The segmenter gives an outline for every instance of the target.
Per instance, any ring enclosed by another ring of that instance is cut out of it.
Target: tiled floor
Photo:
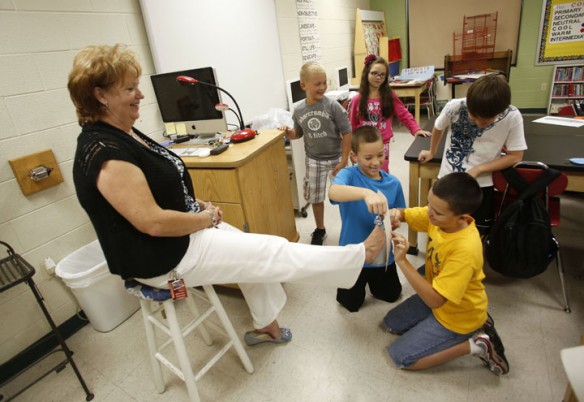
[[[560,360],[560,349],[577,345],[584,330],[584,266],[583,259],[584,195],[568,194],[562,200],[563,219],[557,233],[562,246],[572,308],[572,314],[565,314],[560,307],[561,295],[557,271],[553,263],[545,274],[529,280],[515,280],[504,278],[487,268],[486,286],[490,301],[490,309],[505,344],[511,369],[507,376],[497,377],[484,368],[478,358],[467,356],[437,368],[419,372],[410,372],[396,369],[386,356],[385,349],[394,338],[379,328],[380,319],[395,305],[368,298],[359,313],[348,313],[335,302],[335,289],[309,287],[290,284],[285,285],[289,300],[279,319],[282,324],[291,328],[294,334],[293,342],[283,346],[263,345],[247,349],[255,366],[255,374],[248,375],[233,353],[229,353],[198,382],[203,401],[494,401],[561,401],[567,381]],[[185,386],[177,379],[165,372],[166,392],[159,395],[153,385],[141,315],[137,313],[110,333],[97,333],[89,324],[68,340],[78,366],[95,395],[95,401],[188,401]],[[59,374],[52,374],[16,399],[20,401],[82,401],[85,395],[68,366]],[[238,291],[219,288],[220,297],[239,334],[243,334],[252,325],[249,313]],[[407,199],[407,165],[402,159],[413,138],[401,130],[392,145],[391,170],[401,179]],[[329,236],[325,244],[336,245],[340,226],[337,208],[326,204],[326,223]],[[310,209],[309,218],[296,218],[302,242],[307,242],[314,226]],[[208,352],[205,345],[194,336],[189,345],[192,356]],[[402,299],[412,294],[412,289],[402,277],[404,288]],[[411,257],[415,265],[421,265],[423,258]],[[10,394],[11,386],[2,391]]]

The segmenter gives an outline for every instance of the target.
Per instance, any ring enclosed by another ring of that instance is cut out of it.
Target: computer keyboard
[[[198,147],[200,148],[173,148],[172,151],[177,155],[182,157],[189,156],[193,156],[204,157],[209,156],[210,152],[210,148],[202,147]]]
[[[217,141],[221,139],[222,137],[220,134],[216,134],[218,135],[212,136],[199,137],[194,139],[189,140],[186,144],[199,145],[209,145],[210,141],[212,143]]]

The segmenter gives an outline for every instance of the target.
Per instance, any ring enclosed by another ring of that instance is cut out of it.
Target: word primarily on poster
[[[553,13],[551,18],[550,33],[548,40],[549,43],[562,43],[582,41],[584,40],[584,10],[582,6],[584,2],[571,2],[573,3],[558,4],[553,7]]]
[[[304,64],[309,61],[321,61],[321,48],[318,21],[318,13],[312,0],[296,0],[297,16],[299,31],[302,60]]]

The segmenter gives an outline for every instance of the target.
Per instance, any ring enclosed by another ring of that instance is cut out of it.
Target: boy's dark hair
[[[360,126],[353,132],[351,142],[351,148],[354,153],[357,154],[359,150],[361,143],[371,143],[379,141],[382,141],[382,137],[379,131],[376,127],[370,126]]]
[[[466,98],[466,102],[468,110],[473,116],[490,119],[496,116],[504,111],[511,104],[511,91],[508,83],[503,76],[497,75],[487,75],[476,80],[468,89]]]
[[[448,203],[449,208],[455,215],[472,214],[478,209],[482,201],[482,191],[476,179],[467,173],[463,172],[453,172],[439,179],[432,187],[432,191],[434,195]]]
[[[394,108],[393,101],[393,92],[389,84],[389,66],[386,60],[382,57],[378,57],[364,66],[362,73],[360,85],[359,89],[359,93],[361,96],[359,104],[359,116],[366,118],[368,113],[367,110],[367,102],[370,90],[368,78],[372,67],[377,64],[385,65],[387,73],[385,78],[381,84],[379,90],[381,94],[381,107],[382,115],[386,120],[393,115]]]

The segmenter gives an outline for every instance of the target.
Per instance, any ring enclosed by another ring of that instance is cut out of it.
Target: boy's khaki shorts
[[[318,160],[306,157],[305,161],[306,169],[306,173],[303,184],[304,196],[308,203],[313,204],[324,202],[327,190],[327,177],[331,183],[333,178],[329,178],[331,171],[340,163],[341,158],[330,160]]]

